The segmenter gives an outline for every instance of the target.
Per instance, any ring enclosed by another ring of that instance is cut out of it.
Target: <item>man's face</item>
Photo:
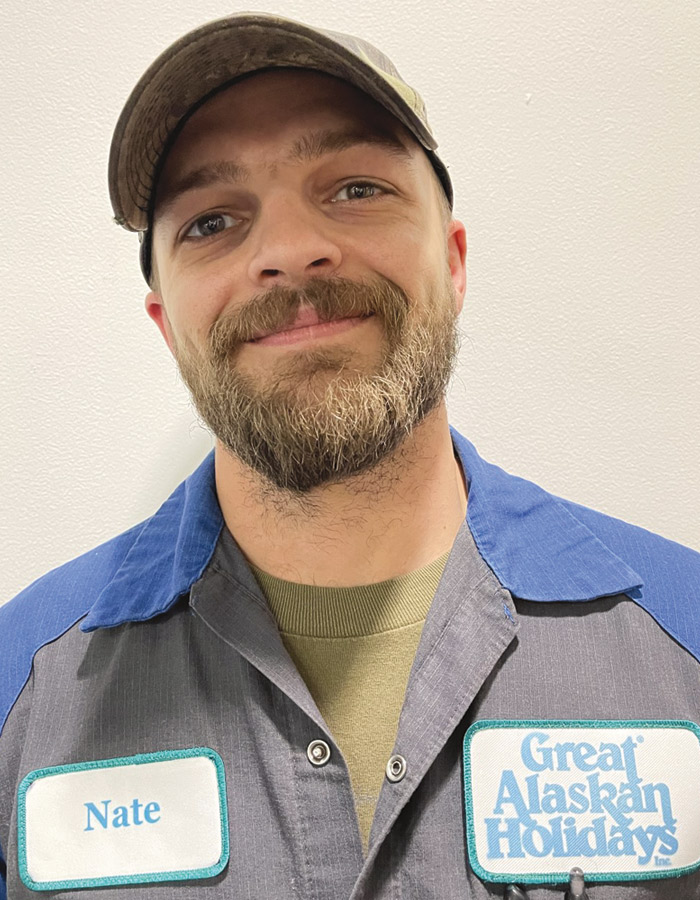
[[[456,353],[456,319],[465,289],[463,225],[441,218],[438,187],[426,154],[399,123],[366,95],[336,78],[305,70],[278,70],[258,74],[215,95],[190,118],[170,152],[159,183],[155,209],[153,247],[159,282],[145,303],[176,358],[200,414],[225,447],[279,488],[300,492],[365,471],[387,456],[442,401]]]

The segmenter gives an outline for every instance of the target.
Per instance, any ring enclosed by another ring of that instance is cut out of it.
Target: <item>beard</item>
[[[388,458],[443,399],[458,353],[454,288],[447,269],[443,281],[419,306],[388,278],[365,283],[338,277],[311,279],[302,290],[276,286],[213,324],[203,352],[190,343],[175,343],[175,358],[199,414],[224,447],[274,488],[300,496],[321,485],[333,484],[370,471]],[[244,343],[292,324],[302,303],[313,308],[322,322],[353,316],[376,316],[385,333],[380,358],[371,372],[357,363],[358,352],[344,345],[285,352],[265,374],[248,375],[236,366],[237,356]]]

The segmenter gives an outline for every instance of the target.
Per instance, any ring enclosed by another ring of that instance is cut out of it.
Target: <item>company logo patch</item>
[[[573,865],[582,868],[587,881],[632,881],[675,877],[700,868],[700,729],[695,723],[679,721],[483,721],[471,725],[464,738],[464,776],[467,840],[471,866],[480,879],[490,882],[518,881],[531,884],[566,883]]]
[[[227,865],[229,851],[227,809],[223,762],[217,753],[210,748],[191,748],[45,768],[28,773],[18,788],[18,855],[20,878],[29,889],[43,891],[214,877]]]

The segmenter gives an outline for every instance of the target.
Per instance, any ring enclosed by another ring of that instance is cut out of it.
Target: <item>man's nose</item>
[[[249,269],[249,276],[255,284],[265,288],[278,284],[291,285],[304,283],[309,277],[330,276],[337,271],[342,261],[342,254],[336,238],[333,233],[333,226],[321,211],[302,198],[286,194],[270,200],[258,214],[253,241],[254,250]]]

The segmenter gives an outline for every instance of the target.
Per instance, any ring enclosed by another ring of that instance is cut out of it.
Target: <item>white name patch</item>
[[[464,778],[467,840],[470,865],[484,882],[518,882],[526,884],[567,883],[572,866],[581,867],[587,881],[635,881],[679,876],[700,868],[700,728],[693,722],[676,721],[483,721],[471,725],[464,738]]]
[[[33,890],[56,890],[213,877],[228,863],[229,847],[225,779],[222,758],[210,748],[192,748],[58,766],[33,771],[23,779],[18,791],[18,841],[19,873],[24,884]]]

